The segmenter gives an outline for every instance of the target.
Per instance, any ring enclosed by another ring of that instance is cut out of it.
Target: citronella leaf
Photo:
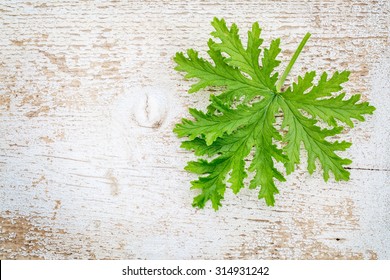
[[[374,111],[374,107],[370,106],[367,102],[357,103],[360,99],[360,94],[355,95],[344,101],[345,93],[332,97],[332,93],[342,90],[341,84],[347,82],[350,73],[347,71],[340,72],[335,72],[331,78],[327,80],[327,74],[325,73],[322,75],[317,85],[312,87],[310,91],[306,92],[312,85],[315,74],[314,72],[308,72],[303,79],[300,76],[297,83],[293,85],[293,89],[289,88],[283,95],[294,108],[302,109],[314,117],[319,117],[329,125],[332,126],[337,126],[336,120],[338,120],[352,127],[353,127],[353,119],[364,121],[363,114],[370,114]]]
[[[281,91],[284,81],[311,34],[306,34],[281,78],[275,70],[281,62],[276,58],[280,52],[280,39],[273,40],[269,48],[259,49],[263,41],[260,37],[261,30],[258,23],[254,23],[249,33],[246,48],[242,43],[237,25],[233,24],[229,28],[224,20],[215,18],[212,23],[215,30],[210,34],[215,38],[208,41],[210,61],[200,57],[197,51],[188,50],[186,54],[177,53],[174,59],[177,64],[176,70],[186,72],[185,78],[198,80],[189,89],[190,94],[207,87],[220,88],[222,93],[211,96],[207,112],[190,108],[191,119],[184,118],[173,130],[180,137],[188,137],[182,144],[182,148],[193,151],[195,155],[201,157],[196,161],[190,161],[185,170],[200,175],[198,179],[191,182],[193,188],[201,192],[194,198],[193,206],[203,208],[209,200],[215,210],[219,208],[227,188],[231,188],[234,193],[238,193],[246,185],[245,181],[250,172],[255,173],[247,186],[251,189],[259,189],[258,194],[259,199],[264,199],[267,205],[275,205],[275,195],[279,192],[274,180],[285,181],[283,171],[276,168],[275,162],[279,161],[284,164],[287,174],[293,172],[300,159],[301,146],[307,150],[308,173],[312,174],[318,165],[322,170],[325,181],[329,179],[331,172],[336,180],[348,180],[350,175],[344,167],[352,162],[348,159],[340,157],[336,152],[346,150],[352,143],[332,141],[332,137],[342,132],[344,124],[353,127],[353,120],[363,121],[366,114],[372,114],[375,109],[366,102],[360,102],[360,94],[353,95],[346,99],[346,94],[342,92],[342,84],[348,81],[349,71],[335,72],[329,79],[326,73],[322,74],[318,82],[314,84],[316,73],[312,71],[305,74],[283,92]],[[275,116],[282,114],[282,123],[283,135],[276,129]],[[246,168],[246,161],[251,162]]]

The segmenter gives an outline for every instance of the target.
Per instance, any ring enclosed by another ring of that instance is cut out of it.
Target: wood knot
[[[166,95],[160,90],[156,88],[142,88],[137,93],[133,95],[133,117],[135,121],[139,126],[149,128],[158,128],[162,125],[166,118],[167,112],[167,106]]]

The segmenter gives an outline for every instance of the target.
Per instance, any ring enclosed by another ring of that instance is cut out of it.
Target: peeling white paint
[[[75,2],[11,1],[0,6],[0,82],[0,128],[0,258],[35,258],[58,259],[94,258],[133,259],[212,259],[231,258],[254,259],[389,258],[389,191],[389,88],[388,1],[324,1],[266,2],[238,0],[223,4],[210,1],[152,1],[108,2],[98,6],[90,2]],[[198,49],[204,56],[213,16],[224,16],[228,23],[237,22],[243,37],[252,22],[259,21],[263,28],[264,44],[268,45],[271,37],[282,37],[282,68],[306,31],[313,34],[291,73],[291,78],[309,69],[332,72],[346,68],[352,70],[351,81],[346,84],[347,94],[359,92],[377,107],[375,114],[342,136],[354,144],[344,155],[353,159],[350,182],[323,182],[321,171],[309,176],[303,162],[294,174],[287,176],[287,182],[278,184],[279,191],[275,208],[266,207],[254,191],[244,189],[236,197],[228,189],[222,208],[216,213],[209,207],[203,210],[192,209],[191,203],[196,191],[190,190],[190,181],[197,177],[182,170],[187,161],[194,159],[193,154],[180,149],[180,141],[172,132],[174,125],[183,117],[188,117],[188,107],[204,108],[210,92],[204,91],[191,95],[187,94],[190,83],[174,70],[173,54],[188,48]]]

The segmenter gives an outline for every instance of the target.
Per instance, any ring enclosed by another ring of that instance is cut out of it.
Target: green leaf
[[[306,93],[304,92],[312,86],[312,82],[315,76],[315,72],[308,72],[304,78],[299,77],[297,83],[293,85],[293,89],[289,88],[283,95],[286,100],[295,108],[302,109],[314,117],[320,118],[331,126],[337,126],[336,119],[352,127],[353,127],[353,119],[364,121],[363,114],[372,114],[375,109],[372,105],[371,107],[368,102],[357,103],[360,99],[361,95],[357,94],[352,96],[344,101],[345,93],[332,97],[332,93],[342,90],[341,84],[347,82],[350,72],[346,71],[340,72],[335,72],[331,78],[327,79],[327,73],[323,73],[317,85],[312,87],[312,89]]]
[[[299,112],[297,108],[291,105],[288,100],[284,100],[281,96],[279,100],[281,107],[284,113],[284,118],[283,127],[289,126],[289,130],[284,139],[287,144],[285,147],[286,154],[290,161],[285,164],[286,168],[288,174],[294,171],[295,164],[300,163],[299,154],[302,141],[308,153],[308,170],[311,175],[316,168],[315,161],[318,158],[323,169],[325,182],[329,177],[329,171],[332,171],[336,180],[348,180],[350,175],[348,171],[344,169],[343,165],[347,165],[351,163],[351,161],[347,159],[343,159],[336,154],[335,151],[342,151],[349,147],[352,143],[344,142],[337,142],[331,143],[324,138],[336,135],[342,131],[342,127],[335,127],[332,129],[321,129],[316,125],[316,120],[305,117]]]
[[[185,78],[198,80],[190,87],[190,93],[209,87],[221,89],[220,94],[210,96],[210,103],[206,112],[193,108],[189,110],[192,118],[183,118],[181,122],[175,126],[174,131],[179,137],[187,137],[180,147],[192,151],[200,158],[196,161],[190,161],[185,170],[200,175],[198,179],[191,182],[192,188],[201,192],[194,198],[193,206],[203,208],[209,200],[216,211],[220,207],[227,187],[236,194],[247,185],[251,189],[258,189],[258,197],[271,206],[275,204],[275,194],[280,193],[274,180],[285,181],[284,172],[276,167],[277,160],[284,164],[287,174],[291,173],[300,162],[300,154],[302,146],[307,152],[308,171],[311,175],[319,165],[322,170],[325,182],[333,173],[335,180],[349,180],[350,173],[344,168],[352,161],[341,157],[337,152],[345,150],[352,144],[344,141],[332,141],[332,138],[343,131],[343,124],[353,126],[354,120],[363,121],[364,115],[372,114],[375,109],[366,102],[359,102],[361,96],[357,94],[345,99],[346,94],[342,92],[342,84],[348,81],[349,71],[335,72],[329,79],[326,73],[322,74],[318,82],[314,85],[315,71],[307,72],[283,92],[279,90],[311,34],[307,33],[282,76],[275,71],[281,62],[276,58],[280,52],[280,39],[273,40],[269,48],[259,49],[263,41],[260,37],[261,30],[258,23],[254,23],[249,33],[246,48],[242,43],[237,25],[233,24],[229,28],[224,20],[215,18],[212,23],[215,30],[210,34],[215,38],[209,40],[207,52],[212,61],[201,58],[196,50],[188,50],[186,55],[178,52],[174,59],[177,64],[175,69],[186,73]],[[275,119],[277,115],[282,116],[282,131],[276,130]],[[251,180],[246,185],[246,179],[251,171],[253,175]],[[245,167],[248,160],[250,167]]]
[[[267,105],[267,101],[259,102],[252,106],[240,105],[234,110],[227,107],[216,97],[210,96],[214,106],[222,115],[216,115],[212,113],[205,114],[201,111],[190,108],[190,114],[194,117],[195,121],[184,119],[183,118],[182,123],[176,125],[174,131],[179,137],[188,136],[189,139],[194,139],[199,135],[203,135],[207,145],[211,144],[219,137],[223,136],[225,133],[230,135],[238,128],[254,122],[256,119],[256,113]]]
[[[225,63],[239,69],[243,72],[247,73],[252,79],[257,81],[262,84],[264,81],[260,79],[258,63],[260,51],[259,47],[262,44],[263,40],[259,38],[261,31],[257,22],[252,25],[252,30],[248,32],[248,42],[247,47],[245,50],[238,34],[238,29],[236,24],[233,24],[229,30],[224,19],[220,20],[216,18],[212,21],[212,25],[216,30],[210,34],[214,37],[220,39],[221,43],[213,43],[211,47],[215,50],[226,53],[229,57],[225,58]]]

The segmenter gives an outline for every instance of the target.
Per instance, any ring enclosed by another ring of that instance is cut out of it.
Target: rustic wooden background
[[[390,67],[389,36],[390,2],[385,0],[330,1],[152,1],[60,1],[8,0],[0,3],[0,259],[287,259],[390,259],[390,134],[389,123]],[[275,208],[266,207],[254,191],[244,190],[237,196],[228,191],[222,207],[217,213],[209,207],[201,211],[190,207],[195,191],[189,190],[190,182],[196,177],[183,171],[186,162],[195,157],[179,148],[180,142],[172,132],[173,125],[186,115],[188,106],[204,106],[208,97],[208,91],[193,95],[185,94],[190,84],[174,71],[173,54],[191,47],[204,51],[211,29],[210,22],[214,16],[224,17],[228,23],[236,22],[241,28],[243,37],[253,21],[260,21],[266,45],[273,38],[281,36],[284,66],[304,34],[309,31],[312,36],[290,76],[294,76],[308,69],[332,71],[347,69],[352,71],[351,79],[346,86],[348,94],[359,92],[377,108],[375,114],[342,135],[354,144],[344,155],[353,159],[350,182],[323,182],[320,172],[309,177],[303,161],[296,173],[289,176],[287,182],[278,184],[280,191]]]

